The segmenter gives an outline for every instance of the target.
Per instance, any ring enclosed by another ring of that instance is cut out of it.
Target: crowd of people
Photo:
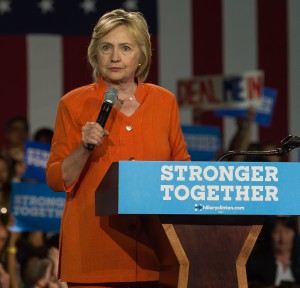
[[[26,118],[22,116],[15,116],[8,121],[5,127],[5,143],[2,143],[0,154],[0,287],[6,288],[37,287],[61,287],[65,284],[57,280],[58,258],[58,241],[59,233],[47,233],[38,231],[15,232],[10,230],[14,223],[14,219],[10,209],[11,192],[13,183],[26,181],[22,177],[26,168],[24,157],[24,147],[25,141],[29,140],[42,143],[51,143],[53,133],[52,129],[43,127],[39,129],[31,136],[29,134],[29,124]]]

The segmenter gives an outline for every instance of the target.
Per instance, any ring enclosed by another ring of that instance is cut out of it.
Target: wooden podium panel
[[[259,234],[261,230],[264,217],[240,216],[241,217],[221,216],[200,216],[196,217],[176,216],[167,216],[141,216],[144,220],[145,226],[149,234],[149,238],[154,244],[154,249],[161,264],[160,281],[162,287],[200,287],[204,288],[219,287],[229,288],[240,287],[247,287],[246,263]]]
[[[233,219],[227,216],[200,216],[194,221],[188,221],[188,219],[183,219],[186,224],[176,224],[176,218],[172,222],[177,236],[190,263],[187,287],[222,287],[226,288],[241,287],[247,287],[247,278],[245,265],[262,227],[263,217],[236,217]]]
[[[224,288],[247,287],[246,262],[259,235],[265,218],[265,216],[231,215],[153,215],[140,213],[139,217],[159,261],[160,265],[160,286],[174,288],[195,288]],[[119,183],[118,180],[119,166],[116,162],[109,170],[97,190],[95,195],[96,203],[96,215],[119,215],[118,204],[120,200],[118,196]]]

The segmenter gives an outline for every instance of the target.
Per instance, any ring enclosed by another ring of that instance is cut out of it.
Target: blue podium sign
[[[168,162],[134,161],[122,161],[112,165],[118,165],[118,175],[116,180],[119,184],[113,184],[113,190],[117,190],[118,196],[111,196],[112,191],[99,191],[105,195],[110,195],[110,202],[117,206],[114,211],[119,214],[170,214],[200,215],[205,214],[220,215],[300,215],[300,163],[272,162]]]

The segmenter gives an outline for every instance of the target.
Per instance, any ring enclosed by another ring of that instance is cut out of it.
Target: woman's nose
[[[115,48],[112,50],[111,61],[114,62],[118,62],[120,61],[120,57],[119,52],[117,48]]]

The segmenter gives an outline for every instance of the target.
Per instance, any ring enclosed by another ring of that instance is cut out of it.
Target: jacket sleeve
[[[53,190],[57,192],[61,191],[70,192],[73,188],[75,186],[76,182],[71,186],[67,188],[65,187],[62,175],[62,164],[64,159],[73,151],[77,148],[80,143],[81,139],[81,126],[76,123],[74,119],[78,119],[76,114],[76,110],[72,108],[72,113],[65,103],[62,98],[60,101],[57,113],[55,126],[49,158],[46,167],[46,179],[47,183]]]
[[[178,106],[176,101],[176,97],[174,95],[174,100],[172,104],[172,107],[170,115],[170,134],[169,139],[171,147],[171,160],[176,161],[189,161],[192,159],[191,158],[187,151],[187,147],[183,134],[180,124],[180,118]]]

